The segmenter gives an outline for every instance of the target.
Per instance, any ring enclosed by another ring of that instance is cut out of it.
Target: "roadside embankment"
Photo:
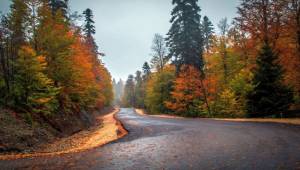
[[[0,160],[5,160],[23,158],[30,157],[49,156],[53,156],[63,154],[74,153],[83,151],[95,148],[116,140],[126,135],[127,131],[123,127],[119,121],[115,117],[116,113],[118,113],[120,109],[114,109],[114,111],[106,115],[96,117],[96,121],[95,125],[87,129],[74,134],[74,135],[56,140],[52,143],[43,145],[38,149],[32,153],[20,154],[10,154],[0,155]]]

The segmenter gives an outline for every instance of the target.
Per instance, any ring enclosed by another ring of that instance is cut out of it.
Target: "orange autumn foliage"
[[[76,81],[74,82],[75,88],[72,90],[75,90],[80,93],[84,93],[91,85],[95,85],[92,83],[95,82],[95,76],[93,72],[92,71],[92,64],[91,55],[89,51],[81,40],[80,37],[77,37],[74,44],[72,46],[72,53],[73,51],[72,62],[73,69],[75,72],[75,79]]]
[[[174,83],[174,89],[172,93],[171,91],[172,101],[169,101],[165,102],[166,107],[178,114],[190,114],[186,116],[196,116],[195,114],[200,111],[200,106],[201,100],[203,97],[203,92],[201,78],[201,74],[197,69],[192,66],[184,65],[186,66],[183,66],[179,75],[176,79]]]
[[[94,69],[94,73],[96,77],[96,79],[97,89],[98,89],[100,93],[96,102],[96,107],[99,108],[110,105],[112,101],[113,97],[112,88],[112,83],[111,76],[109,72],[102,63],[98,63],[98,64]]]
[[[72,64],[73,78],[72,86],[68,88],[68,93],[72,95],[73,93],[73,100],[80,102],[80,104],[86,105],[90,105],[92,107],[96,107],[100,109],[110,104],[112,97],[111,91],[112,87],[111,82],[111,77],[109,73],[105,67],[101,62],[101,60],[97,58],[97,56],[85,42],[81,36],[77,35],[76,39],[72,45],[72,55],[71,60]]]

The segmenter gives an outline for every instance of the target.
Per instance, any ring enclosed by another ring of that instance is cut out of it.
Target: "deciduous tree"
[[[200,71],[193,66],[189,65],[184,65],[181,70],[179,74],[179,75],[174,82],[174,89],[171,93],[172,97],[170,101],[166,101],[165,103],[166,107],[173,111],[177,114],[185,116],[189,116],[194,117],[199,116],[204,113],[203,112],[203,107],[204,99],[203,92],[202,88],[201,75]]]
[[[156,69],[157,71],[161,71],[164,67],[167,62],[168,62],[169,58],[167,55],[167,49],[165,45],[165,41],[162,35],[158,34],[155,34],[152,45],[151,50],[152,48],[152,57],[151,62],[152,68]]]

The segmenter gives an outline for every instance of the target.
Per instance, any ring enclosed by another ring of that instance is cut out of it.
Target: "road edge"
[[[145,116],[156,117],[161,118],[165,118],[180,119],[186,119],[188,118],[173,115],[159,114],[155,115],[147,114],[145,110],[143,109],[134,108],[134,110],[138,115]]]
[[[223,121],[240,122],[245,122],[262,123],[276,123],[281,124],[296,125],[300,126],[300,118],[277,118],[279,119],[271,118],[239,118],[211,118],[214,120],[219,121]]]
[[[296,125],[300,126],[300,118],[283,118],[279,119],[273,118],[274,119],[268,118],[187,118],[178,116],[170,115],[165,115],[161,114],[159,115],[155,115],[147,114],[145,110],[143,109],[134,108],[135,112],[139,115],[144,116],[157,117],[161,118],[180,119],[199,119],[208,120],[223,121],[240,122],[244,122],[263,123],[274,123],[292,125]]]

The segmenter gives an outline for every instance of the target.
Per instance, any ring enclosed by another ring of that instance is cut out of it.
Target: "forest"
[[[82,14],[76,13],[71,13],[68,5],[68,1],[58,0],[12,0],[9,13],[1,15],[0,34],[0,96],[1,128],[0,132],[1,136],[0,143],[8,145],[22,137],[24,145],[29,145],[25,141],[35,137],[39,139],[45,136],[71,134],[91,124],[93,117],[92,113],[111,105],[113,99],[112,82],[110,73],[102,62],[103,53],[99,51],[94,38],[95,30],[92,9],[86,9]],[[31,127],[21,128],[18,133],[18,125],[23,123],[19,120],[24,120]],[[33,131],[33,135],[25,136],[24,128]],[[46,129],[38,133],[36,129]],[[18,139],[11,139],[15,137]]]
[[[143,63],[142,71],[138,71],[133,75],[129,75],[124,85],[123,95],[119,99],[119,104],[125,107],[133,107],[146,109],[149,114],[168,114],[192,117],[230,117],[234,118],[251,117],[294,117],[300,108],[300,2],[296,0],[262,0],[256,1],[242,0],[238,8],[237,17],[230,22],[224,17],[215,27],[207,16],[201,17],[201,9],[195,0],[188,0],[183,2],[179,0],[172,0],[174,7],[171,13],[171,27],[166,35],[155,34],[153,40],[151,61]],[[113,82],[116,90],[120,91],[121,80],[117,83]]]

